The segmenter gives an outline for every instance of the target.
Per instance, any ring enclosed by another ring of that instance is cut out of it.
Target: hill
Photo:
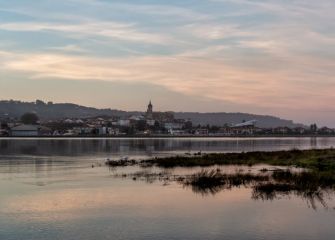
[[[130,112],[112,109],[99,109],[91,107],[80,106],[80,105],[69,103],[54,103],[50,102],[46,103],[42,101],[38,100],[35,102],[24,102],[11,100],[7,101],[0,101],[0,118],[4,119],[7,118],[20,118],[25,112],[36,112],[42,120],[50,119],[77,118],[86,118],[100,116],[113,116],[124,117],[136,114],[142,114],[142,112]],[[186,112],[175,112],[175,117],[182,119],[189,119],[196,125],[200,124],[203,125],[217,125],[222,126],[225,124],[234,124],[239,123],[245,120],[257,120],[257,126],[262,127],[275,127],[282,126],[293,127],[302,126],[301,124],[297,124],[290,120],[281,119],[277,117],[244,113],[226,113],[222,112],[218,113],[208,113]]]
[[[221,126],[225,124],[234,124],[244,122],[242,121],[256,120],[256,126],[265,128],[280,127],[278,126],[294,128],[295,127],[300,127],[304,125],[295,123],[291,120],[287,120],[272,116],[263,115],[259,115],[244,113],[223,113],[225,112],[217,113],[206,113],[184,112],[174,113],[176,118],[188,119],[192,119],[193,124],[198,125],[198,124],[203,125],[216,125]]]

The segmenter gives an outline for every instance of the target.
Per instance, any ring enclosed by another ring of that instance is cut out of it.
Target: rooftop
[[[10,130],[15,131],[38,131],[40,127],[39,125],[20,125],[15,127],[14,127]]]

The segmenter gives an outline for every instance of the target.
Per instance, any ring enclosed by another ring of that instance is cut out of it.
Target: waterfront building
[[[183,130],[173,129],[168,129],[168,133],[171,135],[184,135],[187,133]]]
[[[39,134],[40,126],[38,125],[21,125],[11,128],[11,136],[18,137],[31,137],[38,136]]]
[[[184,124],[179,122],[168,122],[164,123],[164,128],[168,130],[172,129],[173,130],[181,130],[183,128]]]
[[[128,119],[120,119],[118,122],[118,126],[129,127],[130,125],[130,120]]]
[[[290,128],[286,127],[276,127],[278,128],[274,128],[273,131],[274,134],[281,134],[283,135],[291,133],[292,130]]]
[[[332,129],[327,127],[323,127],[319,129],[318,132],[318,133],[323,134],[327,134],[325,135],[330,134],[334,134],[334,129]]]
[[[306,132],[306,128],[301,127],[297,127],[293,129],[293,132],[296,134],[305,134]]]
[[[195,135],[208,135],[209,134],[209,130],[206,128],[199,128],[201,129],[196,129],[195,131]]]

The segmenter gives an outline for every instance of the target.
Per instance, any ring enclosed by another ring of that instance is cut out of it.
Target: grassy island
[[[162,158],[157,158],[141,161],[141,164],[153,165],[164,168],[183,167],[191,167],[200,166],[204,167],[216,165],[246,165],[251,166],[257,164],[264,164],[280,166],[293,166],[321,171],[335,171],[335,149],[315,149],[311,150],[294,150],[286,151],[264,152],[229,153],[220,153],[186,156],[178,156]]]

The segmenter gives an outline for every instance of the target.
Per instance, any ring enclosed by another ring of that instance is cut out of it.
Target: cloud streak
[[[246,105],[251,104],[261,107],[288,108],[301,108],[318,109],[320,105],[335,100],[330,91],[335,87],[331,75],[324,74],[321,70],[326,72],[334,68],[335,64],[328,64],[327,68],[320,68],[323,63],[300,59],[296,64],[293,60],[290,64],[295,64],[296,70],[280,69],[260,72],[254,69],[232,66],[221,60],[196,59],[187,57],[161,57],[153,56],[117,58],[93,58],[78,56],[72,56],[56,54],[19,54],[1,53],[3,69],[24,72],[32,78],[42,79],[47,78],[53,78],[79,80],[95,80],[137,83],[147,83],[162,86],[171,90],[185,94],[205,97],[218,100],[233,102]],[[317,84],[311,80],[322,73],[324,80],[322,84]],[[317,67],[315,71],[307,70],[311,67]]]
[[[217,101],[235,103],[239,106],[253,106],[286,112],[302,109],[314,111],[335,111],[330,103],[335,101],[332,90],[335,86],[335,16],[333,12],[335,4],[332,0],[319,1],[303,0],[288,1],[284,0],[217,0],[197,1],[192,5],[174,0],[164,4],[143,4],[133,1],[70,0],[62,3],[56,2],[45,4],[26,6],[11,4],[0,4],[0,9],[5,9],[7,14],[12,15],[0,22],[1,46],[0,58],[2,71],[14,74],[26,74],[27,81],[50,78],[86,81],[91,80],[157,85],[182,94],[213,99]]]
[[[129,41],[142,42],[154,44],[166,44],[172,40],[168,37],[161,34],[142,32],[135,28],[135,24],[125,24],[123,23],[94,21],[92,22],[74,24],[45,23],[37,22],[26,22],[8,23],[0,24],[0,30],[23,32],[44,32],[42,31],[56,32],[70,36],[75,37],[83,37],[94,36]]]

